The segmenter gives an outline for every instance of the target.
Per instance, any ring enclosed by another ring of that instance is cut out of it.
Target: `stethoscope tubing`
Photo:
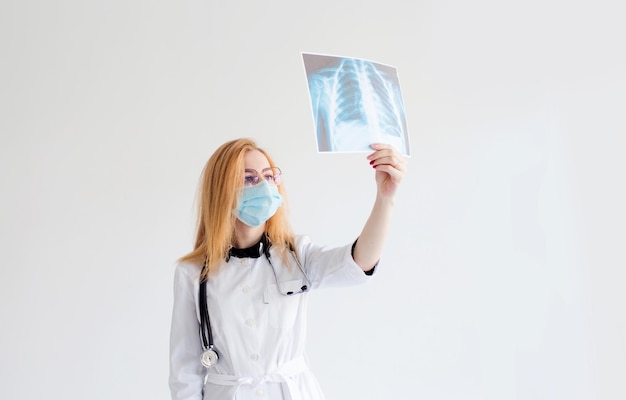
[[[198,298],[200,319],[200,333],[203,351],[202,364],[206,367],[211,367],[217,362],[218,354],[214,348],[214,344],[208,309],[208,305],[206,287],[209,279],[207,278],[199,282]],[[305,284],[301,288],[299,292],[284,292],[281,285],[274,267],[271,261],[269,251],[269,245],[264,247],[263,252],[273,272],[278,290],[283,295],[288,296],[307,292],[311,287],[311,282],[300,262],[293,249],[289,249],[295,260],[297,265],[305,280]],[[202,269],[206,268],[206,262]],[[212,360],[205,362],[206,359]]]

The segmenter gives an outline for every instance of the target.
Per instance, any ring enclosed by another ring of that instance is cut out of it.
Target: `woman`
[[[331,249],[314,245],[305,237],[292,235],[283,205],[284,186],[281,182],[281,172],[267,153],[258,147],[252,140],[240,139],[225,143],[211,156],[203,172],[197,236],[194,250],[180,259],[176,269],[170,352],[170,388],[173,400],[273,399],[318,400],[325,399],[305,360],[306,314],[308,291],[323,287],[364,283],[372,274],[381,254],[388,229],[396,190],[405,173],[405,160],[390,146],[382,144],[371,145],[374,150],[367,158],[376,172],[377,196],[371,213],[358,239],[345,246]]]

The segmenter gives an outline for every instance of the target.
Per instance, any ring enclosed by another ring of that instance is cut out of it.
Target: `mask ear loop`
[[[204,278],[199,283],[199,293],[198,297],[200,314],[200,332],[202,341],[203,353],[201,357],[201,362],[203,366],[209,368],[213,366],[217,363],[219,357],[217,352],[214,349],[213,339],[209,316],[208,310],[206,288],[208,278]],[[206,267],[206,261],[203,265],[202,271],[203,273]]]

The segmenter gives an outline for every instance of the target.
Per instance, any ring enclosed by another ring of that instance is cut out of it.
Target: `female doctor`
[[[375,171],[377,194],[371,213],[358,238],[344,247],[328,248],[315,245],[306,237],[294,235],[291,231],[283,204],[284,186],[281,181],[281,171],[266,152],[249,139],[239,139],[225,143],[215,151],[204,168],[200,192],[198,227],[194,250],[180,259],[175,271],[173,315],[171,329],[169,386],[173,400],[242,400],[251,399],[320,400],[325,399],[316,380],[308,368],[305,357],[306,316],[308,292],[323,287],[352,285],[366,282],[373,273],[382,251],[389,225],[396,191],[405,173],[406,161],[396,150],[386,144],[373,144],[367,159]]]

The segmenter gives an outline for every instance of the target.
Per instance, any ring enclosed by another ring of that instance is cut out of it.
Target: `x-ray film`
[[[352,152],[371,151],[370,144],[377,143],[384,143],[392,145],[404,155],[410,155],[406,116],[396,67],[361,59],[306,53],[302,53],[303,61],[308,84],[316,135],[318,152]]]

